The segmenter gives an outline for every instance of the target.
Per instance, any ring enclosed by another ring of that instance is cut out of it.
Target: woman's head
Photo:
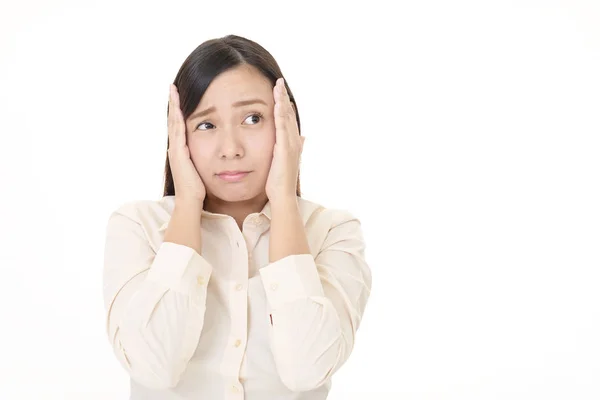
[[[277,79],[283,76],[278,65],[269,52],[257,43],[239,36],[231,35],[206,41],[196,48],[183,63],[173,83],[178,88],[181,110],[185,119],[187,143],[192,161],[206,187],[207,197],[229,202],[249,200],[264,194],[266,182],[270,168],[275,140],[274,107],[273,88]],[[224,171],[251,171],[243,180],[233,183],[225,181],[216,175]],[[165,164],[165,178],[164,195],[176,195],[168,155]],[[295,109],[297,122],[300,129],[299,114],[292,91],[287,87],[290,99]],[[298,177],[296,193],[300,197],[300,181]]]

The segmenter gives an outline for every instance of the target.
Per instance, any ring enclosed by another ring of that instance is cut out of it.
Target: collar
[[[167,208],[169,212],[163,224],[159,227],[159,232],[166,230],[170,221],[172,213],[175,204],[175,198],[174,194],[169,196],[165,196],[162,200],[167,203]],[[252,213],[247,216],[257,220],[263,214],[270,222],[272,217],[271,210],[271,204],[268,200],[265,205],[261,211],[257,213]],[[209,219],[223,219],[230,218],[230,216],[225,214],[215,213],[207,211],[203,209],[201,212],[201,217]]]

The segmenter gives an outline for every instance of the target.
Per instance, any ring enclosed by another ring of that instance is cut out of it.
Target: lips
[[[225,181],[230,182],[234,182],[239,181],[245,178],[250,172],[251,171],[225,171],[218,174],[216,175],[220,178]]]

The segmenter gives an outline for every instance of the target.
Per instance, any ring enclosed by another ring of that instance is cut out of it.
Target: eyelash
[[[249,117],[254,116],[258,116],[260,119],[261,121],[263,118],[263,114],[258,112],[256,112],[249,115],[244,119],[246,119]],[[205,121],[200,123],[196,126],[196,131],[202,125],[211,122]],[[209,130],[207,129],[202,129],[205,130]]]

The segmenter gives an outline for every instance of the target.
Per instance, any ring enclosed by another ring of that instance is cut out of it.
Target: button
[[[237,284],[235,288],[237,291],[241,291],[243,289],[243,285],[241,284]]]
[[[203,285],[204,283],[204,277],[202,276],[198,276],[197,278],[197,282],[199,285]]]
[[[239,347],[241,344],[241,340],[239,339],[237,339],[234,344],[235,347]]]
[[[239,241],[236,241],[236,245],[239,249],[240,245],[239,247]]]
[[[270,287],[272,288],[270,289],[274,291],[278,289],[278,284],[276,283],[272,283]]]

